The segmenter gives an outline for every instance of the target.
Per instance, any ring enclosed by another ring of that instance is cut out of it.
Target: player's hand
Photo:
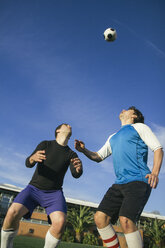
[[[41,150],[39,151],[38,151],[31,156],[29,160],[31,164],[32,163],[37,162],[43,162],[41,161],[46,160],[45,150]]]
[[[74,146],[76,147],[74,148],[80,152],[83,152],[85,148],[85,144],[81,141],[79,140],[75,140]]]
[[[148,178],[148,185],[149,183],[152,188],[156,188],[158,184],[159,180],[158,176],[154,174],[150,173],[152,174],[148,174],[144,177],[147,178]]]
[[[71,162],[76,170],[77,174],[78,173],[82,170],[82,162],[81,161],[78,157],[76,158],[71,159]]]

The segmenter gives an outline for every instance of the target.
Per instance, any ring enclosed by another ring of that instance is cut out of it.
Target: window
[[[31,229],[30,227],[29,232],[31,234],[35,233],[34,232],[34,229]]]

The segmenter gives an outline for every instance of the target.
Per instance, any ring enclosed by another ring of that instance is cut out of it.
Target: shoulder
[[[150,127],[145,124],[141,123],[137,123],[132,125],[136,130],[140,137],[150,149],[154,151],[159,148],[163,148],[162,147],[159,141],[156,136],[153,132]]]
[[[114,132],[116,133],[111,134],[108,138],[106,142],[109,142],[112,137],[118,133],[119,132]]]
[[[101,158],[103,160],[112,154],[111,143],[110,142],[111,138],[117,133],[113,133],[115,134],[110,135],[103,146],[101,148],[99,151],[97,151],[98,154]]]
[[[147,125],[143,123],[134,123],[136,124],[132,124],[132,125],[136,130],[140,132],[149,131],[152,129]]]
[[[116,135],[116,133],[114,133],[110,135],[103,146],[105,148],[106,148],[110,146],[110,141],[112,137]]]
[[[150,127],[147,125],[143,123],[136,123],[131,125],[133,126],[133,127],[137,132],[139,134],[141,138],[144,137],[142,138],[149,136],[147,137],[152,136],[153,136],[153,133]]]
[[[135,127],[139,127],[144,128],[149,126],[143,123],[136,123],[131,125]]]
[[[45,141],[41,141],[38,145],[38,146],[43,147],[45,147],[47,145],[48,141],[44,140]]]
[[[55,140],[43,140],[45,141],[41,141],[38,146],[41,150],[42,149],[48,148],[54,146],[52,147],[56,146],[56,144]]]

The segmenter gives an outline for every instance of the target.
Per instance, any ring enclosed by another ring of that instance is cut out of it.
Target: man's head
[[[136,116],[134,119],[134,123],[144,123],[144,116],[143,115],[136,107],[132,106],[128,108],[130,109],[128,110],[133,110],[134,111],[134,115]]]
[[[122,111],[119,116],[120,119],[122,123],[123,124],[144,123],[144,117],[142,113],[137,109],[133,106],[132,106],[127,109],[129,110],[122,110]]]
[[[55,137],[56,139],[58,135],[63,135],[69,138],[71,137],[72,133],[72,129],[70,125],[65,123],[62,123],[62,124],[58,126],[55,130]]]

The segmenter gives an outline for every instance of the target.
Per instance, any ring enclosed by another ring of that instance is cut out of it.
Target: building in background
[[[47,220],[47,216],[44,209],[40,207],[37,207],[33,213],[31,219],[27,220],[23,218],[22,219],[20,223],[18,234],[18,235],[22,235],[36,237],[44,238],[48,229],[49,229],[49,225]],[[13,185],[7,184],[0,184],[0,227],[2,226],[4,217],[5,217],[7,211],[13,200],[16,196],[22,189]],[[98,206],[98,204],[86,201],[79,200],[66,197],[66,201],[67,203],[68,209],[74,208],[78,208],[81,206],[86,206],[91,208],[91,210],[95,212]],[[118,235],[121,247],[122,248],[127,248],[124,236],[119,223],[115,224],[114,228]],[[140,220],[138,223],[139,228],[141,226],[140,221],[144,222],[145,219],[150,218],[155,218],[165,220],[165,216],[162,216],[157,214],[147,213],[143,212],[141,216]],[[93,232],[97,235],[98,235],[95,224],[89,229]],[[143,232],[141,229],[141,233],[143,234]]]

